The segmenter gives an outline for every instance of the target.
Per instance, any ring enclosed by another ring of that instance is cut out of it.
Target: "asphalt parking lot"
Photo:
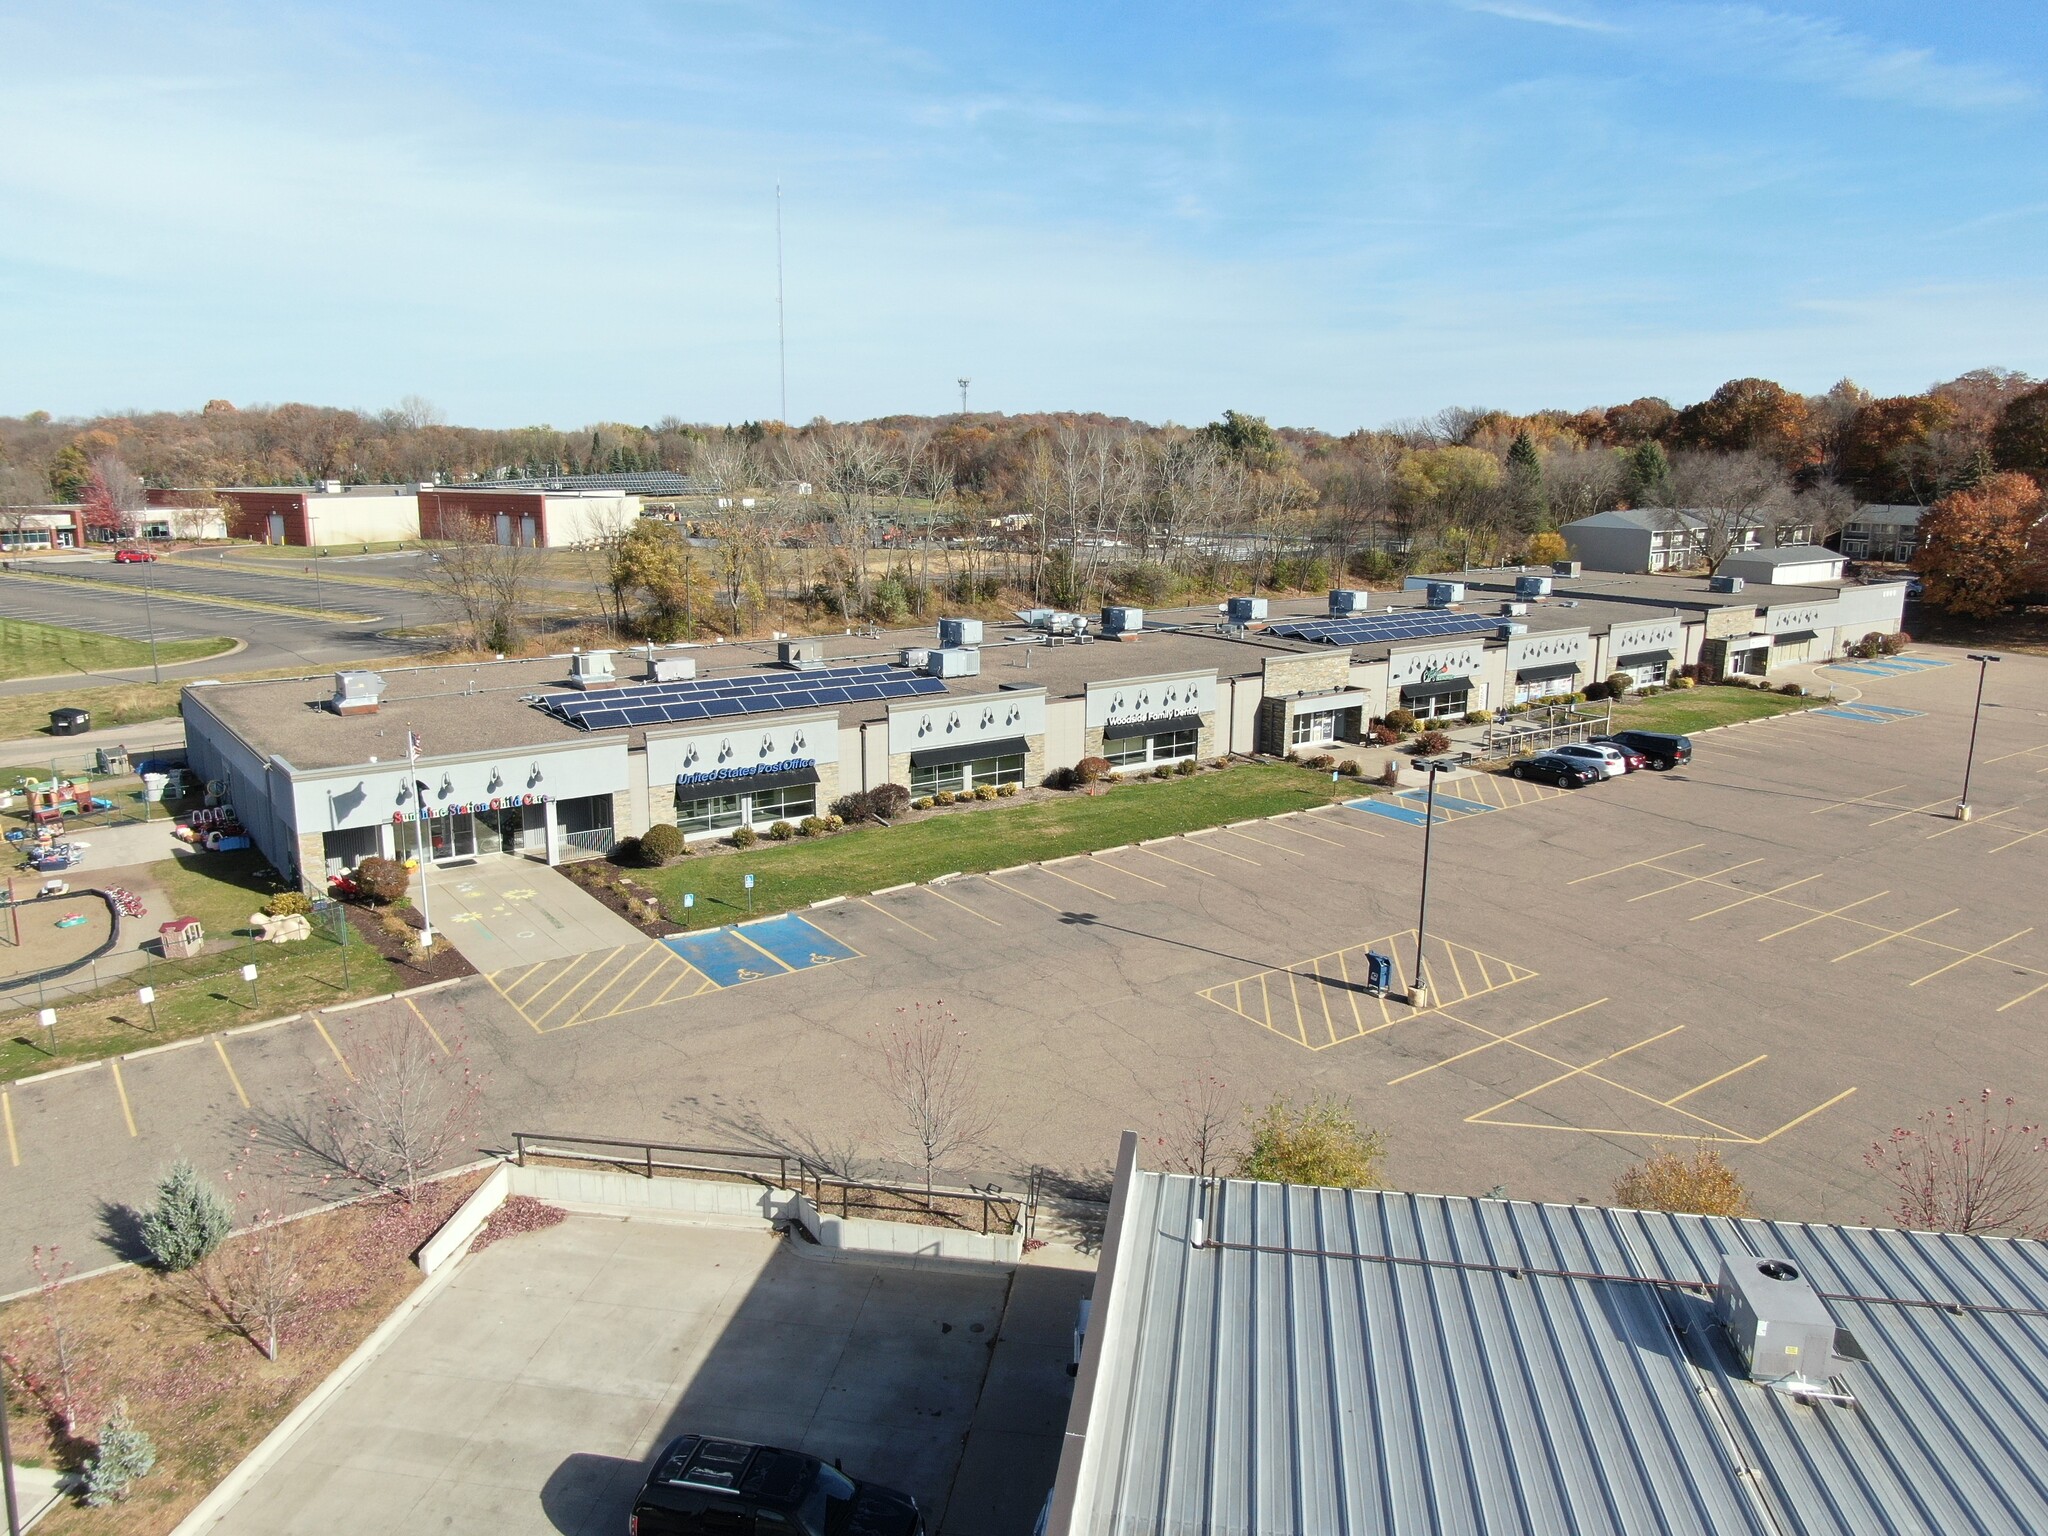
[[[1120,1128],[1153,1132],[1184,1081],[1212,1074],[1248,1105],[1278,1094],[1344,1093],[1388,1136],[1388,1178],[1413,1190],[1603,1199],[1619,1171],[1653,1144],[1719,1146],[1771,1213],[1809,1220],[1880,1220],[1883,1190],[1861,1159],[1870,1144],[1919,1112],[1988,1086],[2038,1101],[2047,1058],[2048,661],[2014,656],[1994,670],[1968,824],[1952,817],[1976,672],[1957,663],[1897,676],[1843,675],[1844,707],[1703,735],[1688,769],[1503,801],[1436,826],[1427,951],[1436,1004],[1421,1014],[1358,990],[1362,952],[1388,946],[1412,965],[1422,828],[1342,807],[827,906],[803,915],[848,957],[808,966],[778,932],[752,971],[653,945],[639,975],[596,963],[525,978],[525,966],[417,999],[281,1029],[124,1063],[119,1096],[108,1067],[6,1091],[16,1161],[0,1164],[0,1252],[56,1239],[90,1253],[94,1203],[142,1199],[149,1171],[178,1149],[218,1164],[255,1116],[294,1110],[339,1080],[351,1032],[390,1014],[462,1041],[488,1078],[489,1142],[519,1130],[596,1132],[682,1142],[852,1144],[879,1158],[906,1158],[874,1079],[874,1032],[914,1002],[952,1009],[979,1055],[996,1115],[977,1173],[1007,1181],[1034,1163],[1083,1181],[1103,1171]],[[104,1138],[89,1168],[65,1158],[83,1126]]]
[[[917,1498],[934,1535],[1024,1536],[1052,1480],[1069,1386],[1065,1373],[1076,1303],[1092,1277],[1084,1271],[1023,1269],[829,1257],[761,1231],[576,1215],[554,1228],[506,1241],[466,1260],[388,1347],[341,1390],[210,1530],[283,1536],[350,1530],[431,1530],[457,1536],[618,1536],[654,1453],[676,1434],[702,1433],[802,1450]]]

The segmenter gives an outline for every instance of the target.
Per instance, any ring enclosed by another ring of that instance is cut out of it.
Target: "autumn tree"
[[[83,501],[91,475],[91,464],[84,450],[75,443],[66,445],[55,455],[48,473],[48,483],[51,501],[63,504],[75,504]]]
[[[1987,1088],[1943,1108],[1925,1111],[1912,1126],[1900,1126],[1866,1153],[1865,1164],[1885,1177],[1892,1190],[1887,1213],[1900,1225],[1912,1229],[1968,1234],[1991,1233],[2034,1238],[2048,1237],[2048,1141],[2041,1126],[2020,1116],[2015,1098],[1995,1095]]]
[[[1726,382],[1707,400],[1681,410],[1669,428],[1669,440],[1675,447],[1703,452],[1764,454],[1789,471],[1813,461],[1814,449],[1811,409],[1804,398],[1767,379],[1747,378]]]
[[[706,566],[678,524],[655,519],[641,519],[607,553],[610,586],[623,593],[638,592],[644,600],[638,621],[642,634],[662,643],[694,636],[700,612],[708,608],[712,591]]]
[[[1912,564],[1924,581],[1926,599],[1953,614],[1987,619],[2005,610],[2018,597],[2043,584],[2041,539],[2037,529],[2043,514],[2041,486],[2024,474],[2007,472],[1990,475],[1973,487],[1947,494],[1920,520],[1920,545]]]
[[[1994,462],[1999,469],[2023,472],[2034,476],[2037,481],[2048,480],[2048,384],[2042,384],[2016,397],[2005,406],[1990,434],[1990,446]]]
[[[443,1040],[395,1016],[366,1028],[349,1055],[351,1077],[345,1089],[329,1097],[321,1108],[309,1149],[334,1170],[374,1190],[394,1193],[411,1204],[428,1176],[472,1142],[480,1119],[483,1087],[458,1038]]]
[[[1950,487],[1940,483],[1942,457],[1937,447],[1937,435],[1954,423],[1957,413],[1950,401],[1926,396],[1905,396],[1872,400],[1857,410],[1842,431],[1837,454],[1838,477],[1867,501],[1891,504],[1927,503]]]
[[[1239,1162],[1238,1176],[1253,1180],[1341,1188],[1380,1188],[1385,1145],[1383,1134],[1363,1124],[1347,1101],[1325,1097],[1297,1105],[1278,1096],[1249,1120],[1249,1148]]]
[[[1690,1157],[1656,1146],[1644,1160],[1630,1166],[1617,1180],[1613,1190],[1613,1203],[1626,1208],[1711,1216],[1746,1217],[1754,1214],[1749,1193],[1715,1148],[1702,1145]]]

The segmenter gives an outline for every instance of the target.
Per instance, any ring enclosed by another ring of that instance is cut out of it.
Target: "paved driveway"
[[[223,1536],[304,1536],[418,1530],[458,1536],[619,1536],[653,1450],[687,1428],[781,1444],[843,1461],[847,1472],[913,1492],[938,1533],[950,1498],[962,1511],[958,1530],[1024,1536],[1053,1477],[1065,1404],[1064,1348],[1087,1273],[1030,1270],[1041,1304],[1020,1321],[1006,1357],[995,1348],[1012,1280],[1003,1268],[829,1258],[761,1231],[573,1215],[559,1227],[505,1241],[470,1259],[376,1359],[315,1417],[291,1447],[212,1528]]]
[[[529,859],[485,856],[473,864],[435,869],[428,893],[434,926],[485,975],[610,949],[630,955],[652,942],[645,935],[554,869]]]

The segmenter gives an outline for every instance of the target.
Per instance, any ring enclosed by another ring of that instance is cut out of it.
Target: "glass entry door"
[[[476,840],[479,848],[486,853],[520,854],[523,846],[524,807],[507,807],[497,810],[487,810],[476,813]]]

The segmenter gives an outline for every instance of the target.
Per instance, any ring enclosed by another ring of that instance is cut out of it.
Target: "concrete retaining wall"
[[[419,1251],[417,1262],[422,1273],[429,1276],[451,1260],[460,1257],[488,1219],[503,1203],[512,1191],[512,1174],[516,1171],[511,1164],[501,1164],[489,1174],[480,1186],[463,1203],[436,1234]]]
[[[843,1217],[820,1213],[808,1198],[797,1195],[791,1213],[823,1247],[840,1251],[1015,1263],[1022,1259],[1021,1235],[1002,1236],[862,1218]]]

